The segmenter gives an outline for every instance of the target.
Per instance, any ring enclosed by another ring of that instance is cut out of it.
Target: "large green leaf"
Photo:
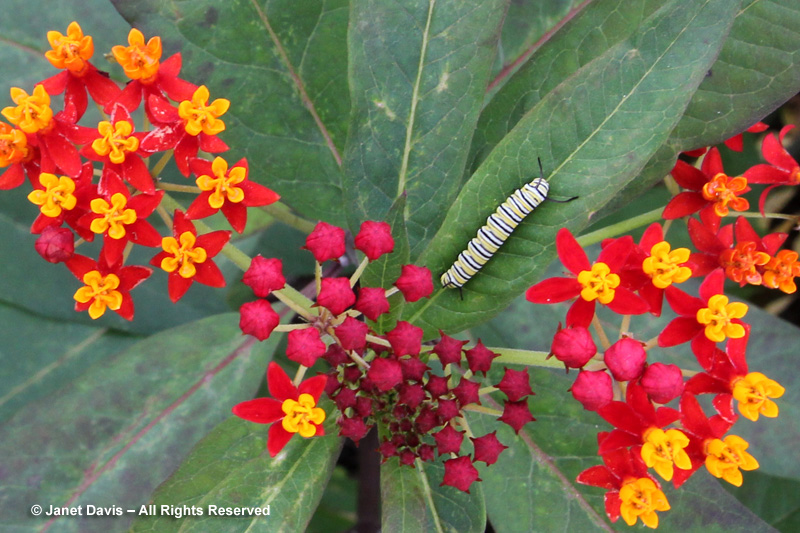
[[[256,529],[279,532],[304,531],[320,499],[335,464],[342,440],[335,436],[336,427],[331,418],[326,425],[326,432],[333,436],[305,439],[295,436],[277,456],[272,458],[266,450],[268,426],[254,424],[235,417],[231,417],[218,426],[199,443],[181,466],[154,494],[150,502],[160,510],[163,505],[179,508],[194,508],[202,511],[202,515],[177,517],[161,512],[138,519],[132,528],[133,532],[210,531],[244,532]],[[216,516],[210,506],[238,508],[257,508],[270,510],[268,516]],[[326,411],[331,411],[333,403],[326,405]]]
[[[440,486],[444,477],[443,457],[433,463],[416,464],[414,468],[400,465],[397,459],[389,460],[381,466],[382,530],[389,532],[419,531],[460,533],[467,532],[480,533],[484,531],[486,519],[482,486],[477,483],[471,485],[469,494],[449,486]]]
[[[339,167],[349,105],[346,75],[346,34],[348,22],[347,2],[340,0],[295,1],[289,0],[180,1],[172,3],[113,0],[113,4],[126,19],[149,35],[160,34],[169,52],[181,51],[183,58],[182,77],[197,84],[207,84],[213,98],[223,97],[231,100],[231,110],[223,117],[228,128],[221,136],[233,149],[229,156],[232,161],[246,155],[250,165],[250,178],[279,192],[284,201],[310,218],[336,222],[344,219],[341,198]]]
[[[605,213],[627,204],[670,171],[679,152],[719,143],[737,133],[741,132],[774,110],[800,90],[800,58],[796,52],[800,47],[800,13],[794,0],[746,0],[738,14],[717,59],[693,97],[682,119],[676,126],[667,142],[643,169],[639,180],[630,184],[602,213]]]
[[[496,147],[463,188],[441,228],[420,259],[435,275],[445,271],[487,218],[514,189],[531,178],[540,156],[549,175],[553,196],[580,196],[568,205],[547,203],[521,225],[483,270],[465,286],[462,300],[457,291],[441,289],[426,301],[406,307],[406,316],[411,316],[431,334],[438,328],[448,331],[458,331],[493,316],[535,280],[552,259],[555,232],[563,225],[579,229],[590,221],[594,212],[612,199],[618,190],[628,184],[666,139],[714,59],[736,11],[731,1],[713,0],[688,4],[677,1],[666,3],[631,36],[573,74],[543,98]]]
[[[120,506],[126,509],[138,509],[157,485],[180,463],[182,458],[201,437],[229,414],[232,405],[252,396],[263,376],[276,341],[257,343],[251,337],[242,337],[238,327],[238,315],[227,313],[157,334],[95,364],[71,382],[19,408],[3,426],[4,437],[0,445],[0,470],[5,481],[0,489],[0,528],[7,530],[14,527],[43,527],[48,517],[34,518],[27,512],[33,504],[60,506]],[[127,513],[122,517],[103,518],[91,517],[56,519],[59,531],[117,531],[125,528],[133,515]]]
[[[351,24],[348,36],[349,50],[350,91],[352,106],[349,136],[345,152],[345,196],[353,207],[347,214],[354,229],[364,219],[383,220],[397,197],[406,195],[406,222],[413,259],[430,239],[444,217],[443,207],[451,203],[459,188],[470,142],[489,78],[501,21],[508,4],[507,0],[483,0],[479,2],[437,2],[433,0],[418,0],[396,3],[371,0],[356,0],[351,3]]]

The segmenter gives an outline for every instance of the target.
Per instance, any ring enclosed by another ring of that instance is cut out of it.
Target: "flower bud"
[[[355,237],[354,241],[356,249],[361,250],[367,257],[370,261],[374,261],[382,255],[393,251],[394,247],[394,242],[391,233],[391,228],[387,222],[364,221],[361,226],[359,232]]]
[[[407,302],[414,302],[425,297],[429,297],[433,290],[433,285],[431,273],[428,268],[411,265],[404,265],[401,270],[401,275],[394,284],[401,292]]]
[[[262,341],[268,338],[272,332],[279,323],[280,319],[279,315],[274,311],[268,301],[264,300],[258,300],[243,304],[240,308],[240,328],[244,334],[248,334],[253,336]]]
[[[613,377],[618,381],[631,381],[641,376],[646,364],[646,353],[643,347],[642,343],[632,338],[622,338],[607,349],[604,355],[604,360]]]
[[[668,402],[677,397],[682,393],[684,385],[682,373],[678,366],[671,364],[664,364],[658,362],[648,366],[643,375],[640,383],[645,391],[654,402],[663,404]]]
[[[37,239],[35,243],[35,249],[45,260],[51,263],[57,263],[65,261],[71,258],[74,254],[74,237],[72,231],[63,227],[48,226],[42,230],[41,234]]]
[[[554,336],[551,348],[551,352],[558,360],[563,362],[567,367],[574,368],[582,368],[597,352],[596,346],[588,329],[580,326],[576,326],[563,329],[559,329]]]
[[[611,402],[613,398],[612,378],[604,371],[584,371],[579,372],[571,389],[572,396],[583,405],[584,409],[591,411],[595,411],[600,408]]]

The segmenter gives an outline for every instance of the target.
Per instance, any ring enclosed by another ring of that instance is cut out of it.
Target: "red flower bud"
[[[558,360],[563,362],[568,368],[582,368],[597,352],[596,346],[588,329],[580,326],[574,326],[569,328],[559,329],[554,336],[551,348],[551,352]]]
[[[368,429],[362,418],[351,418],[343,417],[339,420],[340,428],[340,436],[349,438],[357,444],[366,434]]]
[[[386,337],[390,344],[396,357],[401,357],[405,355],[418,356],[420,352],[423,333],[422,329],[404,321],[398,321],[394,329],[387,333]]]
[[[424,400],[426,396],[425,391],[421,383],[417,383],[415,384],[403,383],[399,390],[399,399],[402,404],[405,405],[411,409],[416,409]]]
[[[612,375],[617,381],[631,381],[641,376],[644,370],[647,358],[646,353],[641,342],[631,338],[623,338],[610,346],[606,351],[604,355],[604,361]]]
[[[447,383],[447,378],[433,374],[429,376],[429,380],[425,386],[426,389],[430,394],[432,398],[438,398],[446,394],[449,389]]]
[[[68,229],[63,227],[47,226],[42,230],[41,234],[37,239],[34,246],[39,255],[47,261],[51,263],[57,263],[65,261],[71,258],[74,254],[74,234]]]
[[[356,297],[352,289],[348,278],[341,277],[339,278],[322,278],[320,292],[317,298],[317,304],[326,308],[334,315],[338,316],[355,303]]]
[[[366,336],[368,332],[368,328],[367,324],[347,315],[343,322],[334,328],[335,334],[344,350],[362,350],[366,345]]]
[[[243,282],[252,289],[256,296],[262,298],[267,297],[271,291],[280,289],[284,287],[286,283],[285,279],[282,273],[282,261],[274,258],[266,259],[259,255],[252,259],[250,266],[243,276]]]
[[[417,454],[421,461],[426,462],[432,462],[434,459],[434,449],[432,445],[426,444],[422,444],[418,449]]]
[[[370,368],[367,373],[368,377],[380,391],[385,392],[391,390],[401,383],[403,379],[401,365],[397,360],[384,358],[377,358],[372,361]]]
[[[438,406],[435,412],[440,421],[444,423],[449,421],[458,416],[460,412],[456,401],[451,399],[442,399],[441,397],[438,401]]]
[[[463,456],[449,459],[444,462],[445,472],[443,480],[440,486],[448,485],[456,488],[461,491],[469,493],[469,488],[474,481],[481,481],[479,474],[472,461],[468,456]]]
[[[501,452],[509,447],[503,445],[496,437],[496,431],[477,438],[472,438],[474,449],[474,462],[482,461],[489,465],[495,463]]]
[[[287,336],[287,343],[286,354],[289,359],[302,365],[310,368],[316,361],[320,357],[325,354],[327,349],[325,343],[321,340],[319,332],[316,328],[308,327],[303,329],[291,330]]]
[[[415,425],[419,434],[423,434],[427,433],[439,424],[437,418],[430,405],[425,405],[420,411],[415,420]]]
[[[443,367],[449,364],[454,364],[460,367],[460,363],[462,356],[462,348],[469,341],[461,341],[448,336],[440,330],[441,339],[431,351],[437,355]]]
[[[421,382],[423,377],[424,373],[430,369],[428,366],[417,358],[411,357],[399,359],[401,366],[404,380]]]
[[[436,442],[439,456],[446,454],[459,452],[464,438],[464,433],[456,430],[449,423],[443,428],[433,435]]]
[[[356,407],[356,391],[346,387],[342,387],[339,391],[334,397],[334,401],[338,409],[343,412],[347,407]]]
[[[611,377],[604,371],[589,371],[583,370],[577,376],[574,383],[571,388],[571,392],[574,398],[581,403],[586,410],[591,411],[595,411],[608,404],[613,400],[613,389]]]
[[[499,356],[499,354],[493,352],[484,346],[481,340],[479,338],[477,345],[473,348],[465,352],[469,368],[474,373],[483,372],[486,376],[486,372],[490,370],[493,359]]]
[[[391,228],[389,224],[385,222],[366,221],[362,223],[359,231],[354,240],[355,248],[363,252],[370,261],[374,261],[382,255],[393,251],[394,247],[394,241],[391,235]]]
[[[245,303],[240,308],[240,319],[239,326],[243,333],[251,335],[262,341],[268,338],[272,332],[279,323],[280,319],[279,315],[274,311],[268,301],[264,300],[257,300],[257,301]]]
[[[422,298],[430,296],[433,291],[433,285],[431,273],[429,269],[425,267],[420,267],[413,265],[403,265],[400,276],[394,284],[401,292],[407,302],[415,302]]]
[[[640,382],[644,390],[654,402],[662,404],[666,403],[677,397],[682,393],[684,386],[683,376],[679,367],[675,365],[657,362],[648,366],[644,372]]]
[[[322,263],[327,260],[337,259],[345,254],[345,233],[343,229],[320,221],[306,239],[306,244],[304,248],[309,250],[314,256],[317,262]]]
[[[517,434],[526,423],[536,420],[531,414],[529,409],[527,400],[521,400],[517,402],[506,401],[504,407],[503,415],[498,418],[498,420],[507,424],[512,427]]]
[[[479,389],[480,391],[480,384],[478,383],[462,377],[458,385],[452,391],[458,400],[459,403],[462,407],[469,404],[480,404]]]
[[[505,374],[501,380],[496,386],[499,390],[506,394],[510,401],[517,401],[529,395],[533,394],[530,384],[530,380],[527,368],[520,371],[505,368]]]
[[[385,290],[381,288],[361,287],[358,293],[358,297],[355,308],[362,313],[369,319],[375,321],[380,315],[389,311],[390,305],[385,295]]]
[[[333,343],[328,348],[326,352],[323,356],[326,361],[334,368],[351,361],[348,355],[340,345]]]

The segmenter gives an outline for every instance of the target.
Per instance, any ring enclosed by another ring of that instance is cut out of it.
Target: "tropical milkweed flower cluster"
[[[57,31],[48,32],[47,39],[52,48],[44,56],[61,72],[36,84],[31,91],[16,87],[11,89],[11,104],[0,111],[7,122],[0,123],[0,190],[20,187],[27,177],[33,189],[27,197],[40,211],[30,230],[39,236],[34,247],[46,261],[64,264],[84,285],[75,291],[76,311],[88,310],[94,320],[110,309],[129,321],[135,316],[130,291],[150,276],[153,270],[146,266],[124,266],[133,246],[161,248],[150,264],[169,273],[169,297],[178,301],[194,281],[217,288],[226,284],[213,259],[231,238],[229,230],[199,234],[194,221],[221,211],[235,231],[242,233],[247,221],[247,207],[268,205],[278,200],[278,194],[248,179],[248,166],[244,158],[232,165],[217,155],[211,161],[199,155],[226,152],[229,147],[217,136],[226,129],[222,117],[231,103],[222,98],[211,101],[208,89],[180,78],[181,58],[180,53],[163,60],[160,37],[145,38],[137,28],[130,31],[127,45],[114,46],[111,53],[130,81],[122,88],[90,61],[94,52],[92,36],[85,35],[78,22],[72,22],[64,35]],[[197,199],[186,209],[176,209],[171,214],[162,205],[169,184],[161,182],[159,174],[171,156],[184,177],[195,176]],[[90,100],[102,110],[104,119],[90,127],[80,124]],[[97,239],[103,242],[96,259],[74,253],[77,246]],[[172,235],[162,236],[148,220],[156,212],[172,227]],[[63,94],[63,110],[54,111],[50,97]],[[147,164],[151,157],[162,153],[157,165]],[[141,109],[147,121],[137,118]]]
[[[479,478],[474,462],[494,463],[505,447],[497,438],[496,431],[477,437],[471,433],[463,412],[481,403],[481,386],[476,376],[488,373],[497,354],[479,342],[468,350],[466,343],[443,334],[433,346],[422,346],[423,329],[398,319],[383,335],[376,332],[376,320],[390,320],[395,306],[429,297],[434,287],[429,269],[406,264],[390,290],[358,284],[364,266],[393,251],[394,243],[388,223],[364,221],[353,243],[366,256],[352,277],[322,277],[321,264],[341,257],[346,251],[345,230],[321,221],[307,237],[305,248],[314,255],[318,271],[315,312],[298,310],[305,323],[283,326],[288,329],[286,354],[289,360],[301,364],[299,377],[322,358],[329,366],[323,387],[338,409],[337,423],[340,435],[358,443],[376,423],[389,430],[381,437],[380,452],[385,461],[396,456],[401,464],[411,466],[417,461],[431,461],[446,454],[444,484],[465,491]],[[314,379],[314,391],[319,387],[320,375],[298,383],[297,392],[286,384],[288,377],[271,365],[267,380],[273,397],[248,401],[233,407],[234,415],[258,423],[276,423],[269,430],[268,450],[274,457],[288,441],[285,431],[306,437],[322,435],[323,414],[315,410],[320,395],[303,398],[303,387]],[[243,279],[259,299],[241,305],[241,331],[264,340],[280,327],[279,317],[266,298],[275,291],[280,291],[286,283],[280,260],[255,257]],[[499,419],[517,431],[533,419],[526,399],[533,394],[527,370],[507,369],[495,388],[506,396]],[[467,436],[472,444],[473,454],[461,453]],[[306,422],[288,425],[293,416]],[[277,401],[283,401],[283,411],[278,409]]]
[[[571,276],[547,279],[528,289],[526,299],[537,304],[573,301],[553,339],[550,353],[568,368],[580,369],[571,389],[574,398],[609,423],[612,429],[598,433],[598,454],[604,463],[584,470],[576,481],[606,489],[605,508],[610,521],[621,517],[630,526],[639,521],[651,528],[658,527],[658,513],[671,509],[659,478],[678,488],[702,466],[712,475],[739,487],[743,481],[742,471],[759,468],[746,440],[730,432],[740,415],[752,421],[779,415],[776,401],[785,391],[778,383],[759,372],[750,372],[746,355],[751,327],[746,323],[748,305],[731,300],[723,291],[726,278],[740,285],[763,285],[790,293],[796,290],[794,279],[800,272],[795,252],[779,249],[787,235],[778,232],[761,237],[741,215],[731,224],[722,224],[732,211],[747,211],[750,203],[740,195],[748,191],[750,175],[760,183],[797,184],[790,176],[799,168],[771,134],[766,136],[763,155],[772,165],[759,165],[733,179],[724,172],[718,148],[693,153],[705,156],[699,169],[679,159],[671,173],[683,190],[668,203],[662,216],[668,220],[698,214],[688,219],[688,233],[697,251],[673,247],[664,237],[664,228],[656,222],[646,229],[638,245],[628,236],[605,240],[596,262],[591,262],[568,229],[559,230],[556,240],[557,254]],[[648,313],[660,317],[664,302],[677,315],[654,339],[641,341],[629,333],[627,317],[616,342],[607,337],[595,312],[598,304],[623,317]],[[687,345],[701,371],[649,360],[651,349]],[[703,278],[696,297],[677,287],[691,277]],[[714,414],[707,414],[697,397],[711,394]],[[600,341],[599,349],[589,328],[593,327]]]

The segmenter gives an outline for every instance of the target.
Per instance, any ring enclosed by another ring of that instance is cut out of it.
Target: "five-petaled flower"
[[[84,256],[75,255],[65,263],[69,269],[84,285],[75,292],[75,310],[80,312],[88,310],[91,319],[96,319],[102,316],[107,309],[114,311],[123,318],[127,320],[132,320],[134,315],[134,304],[129,292],[150,275],[152,270],[146,267],[138,266],[123,266],[121,261],[111,264],[106,263],[102,255],[99,262]]]
[[[160,268],[169,273],[168,286],[169,296],[173,302],[177,302],[185,293],[194,281],[213,287],[225,287],[225,280],[220,270],[211,259],[220,252],[230,238],[230,231],[216,231],[198,236],[195,227],[182,211],[175,211],[173,223],[173,236],[162,238],[162,246],[163,250],[150,260],[150,264]]]
[[[327,380],[326,376],[318,376],[310,378],[295,386],[282,368],[276,362],[270,362],[267,372],[267,383],[270,395],[274,398],[258,398],[240,403],[232,408],[233,414],[247,421],[263,424],[273,424],[268,431],[267,449],[272,457],[276,456],[284,447],[296,432],[303,437],[324,436],[324,428],[322,424],[326,417],[325,411],[317,406]]]
[[[187,216],[192,219],[206,218],[221,210],[233,229],[240,233],[244,231],[247,219],[247,207],[269,205],[279,200],[280,196],[268,188],[248,179],[248,167],[246,159],[242,159],[229,168],[226,160],[217,156],[212,162],[198,158],[190,160],[190,167],[197,176],[196,183],[202,192],[192,203],[187,211]]]
[[[645,301],[630,290],[621,286],[619,274],[633,248],[633,240],[629,237],[619,238],[605,246],[598,257],[598,261],[592,264],[569,230],[563,227],[557,234],[556,245],[559,257],[563,264],[575,277],[547,279],[528,289],[526,297],[529,301],[540,304],[555,303],[578,297],[567,313],[566,320],[567,326],[577,326],[588,327],[594,315],[596,301],[607,306],[613,311],[620,314],[642,314],[648,311],[649,307]]]

